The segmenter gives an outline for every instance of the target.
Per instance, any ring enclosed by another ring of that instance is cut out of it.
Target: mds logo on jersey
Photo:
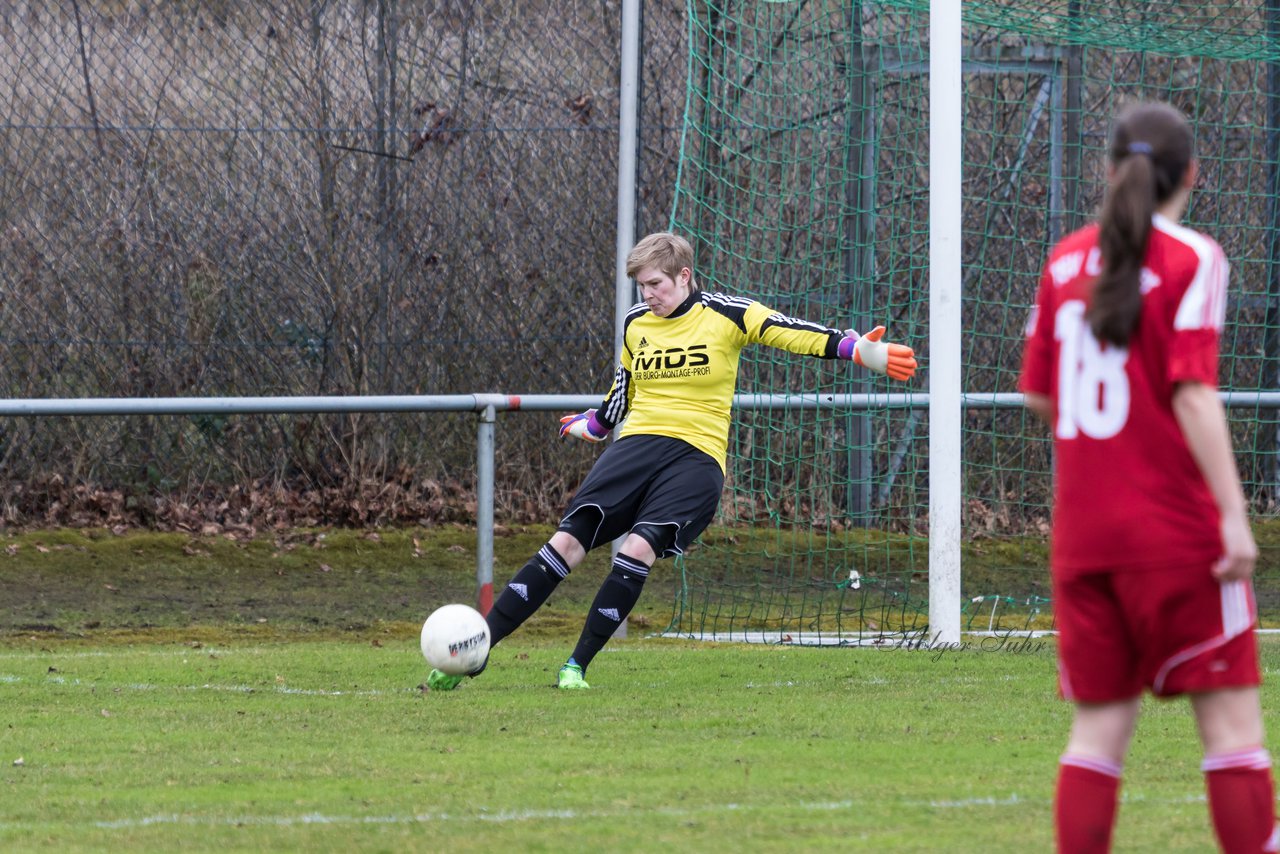
[[[710,359],[707,351],[709,345],[691,345],[687,347],[671,347],[651,350],[641,349],[636,352],[632,366],[632,375],[639,379],[660,379],[710,375]],[[647,342],[641,341],[642,346]]]
[[[671,370],[687,367],[701,367],[709,364],[709,357],[705,352],[708,345],[692,345],[688,348],[674,347],[654,350],[650,352],[642,349],[637,352],[633,365],[633,371]],[[642,340],[641,346],[647,343]]]

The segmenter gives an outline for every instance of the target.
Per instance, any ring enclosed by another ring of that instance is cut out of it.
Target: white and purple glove
[[[885,330],[885,326],[878,326],[864,335],[860,336],[852,330],[848,330],[845,337],[838,345],[837,354],[840,359],[851,359],[861,366],[878,373],[885,374],[894,379],[904,381],[911,379],[917,367],[913,349],[908,346],[886,342],[882,340]]]
[[[559,436],[562,440],[567,436],[572,436],[591,443],[599,443],[608,437],[609,431],[596,417],[596,409],[590,409],[582,413],[564,416],[560,420]]]

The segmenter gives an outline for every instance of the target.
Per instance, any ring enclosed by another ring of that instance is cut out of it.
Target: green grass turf
[[[475,601],[475,532],[448,527],[405,531],[295,531],[239,538],[146,532],[28,531],[0,539],[0,851],[483,851],[499,846],[518,851],[1030,851],[1051,847],[1051,792],[1071,709],[1056,699],[1051,641],[1024,650],[916,651],[711,645],[654,638],[670,620],[676,575],[667,561],[658,566],[632,619],[630,638],[613,641],[588,672],[593,691],[565,695],[551,687],[607,565],[607,555],[591,555],[529,623],[496,650],[490,671],[451,694],[426,694],[416,632],[429,609],[449,601]],[[1193,726],[1185,704],[1149,702],[1128,764],[1116,850],[1212,850]],[[966,545],[965,584],[1044,583],[1043,541],[980,541]],[[550,527],[502,528],[495,544],[495,581],[500,584],[549,536]],[[1280,524],[1259,525],[1259,593],[1276,589]],[[1266,635],[1264,703],[1274,708],[1280,640]],[[777,532],[715,532],[751,549],[768,549]]]
[[[635,636],[612,643],[590,668],[591,692],[564,693],[550,686],[571,642],[511,639],[496,649],[488,672],[448,694],[421,691],[426,669],[413,635],[399,630],[376,637],[260,643],[243,636],[226,643],[130,643],[10,637],[0,648],[0,849],[23,851],[727,851],[1031,851],[1051,848],[1051,789],[1071,710],[1056,698],[1052,644],[1037,642],[1024,649],[888,650],[712,645]],[[1115,850],[1211,851],[1194,727],[1185,703],[1150,701],[1129,760]],[[1264,665],[1271,675],[1280,663],[1280,642],[1264,639]],[[1273,674],[1263,699],[1269,709],[1278,707]]]

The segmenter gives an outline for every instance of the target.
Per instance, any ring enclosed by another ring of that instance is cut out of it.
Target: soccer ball
[[[432,667],[448,674],[461,675],[473,672],[484,664],[490,648],[490,633],[485,619],[478,611],[464,604],[449,604],[439,608],[428,617],[422,628],[420,642],[423,655]]]

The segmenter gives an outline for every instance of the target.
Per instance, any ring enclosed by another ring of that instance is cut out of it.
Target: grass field
[[[1052,779],[1070,711],[1054,698],[1052,644],[956,651],[744,647],[634,637],[614,643],[592,666],[590,692],[566,694],[551,688],[566,645],[509,641],[496,649],[489,672],[449,694],[423,692],[424,667],[412,632],[388,629],[382,640],[136,644],[10,639],[1,650],[0,849],[24,851],[503,850],[536,851],[1044,851],[1050,844]],[[1128,767],[1116,850],[1204,851],[1212,848],[1191,721],[1182,702],[1148,704]],[[1280,662],[1280,645],[1266,641],[1264,662],[1271,674]]]
[[[532,621],[496,649],[488,672],[451,693],[428,693],[416,633],[431,604],[470,600],[474,590],[473,532],[443,528],[432,532],[305,532],[245,539],[51,530],[8,535],[0,545],[0,841],[2,851],[621,851],[625,852],[1034,851],[1050,849],[1053,780],[1071,709],[1056,699],[1053,643],[968,639],[967,650],[815,648],[707,644],[654,637],[670,616],[671,576],[652,578],[627,639],[613,641],[590,667],[591,692],[561,693],[552,687],[605,567],[589,563],[573,574]],[[1116,850],[1212,851],[1193,723],[1185,704],[1149,702],[1126,771]],[[510,530],[497,544],[499,567],[512,567],[547,537],[547,529]],[[1280,639],[1263,638],[1269,732],[1278,733]]]

